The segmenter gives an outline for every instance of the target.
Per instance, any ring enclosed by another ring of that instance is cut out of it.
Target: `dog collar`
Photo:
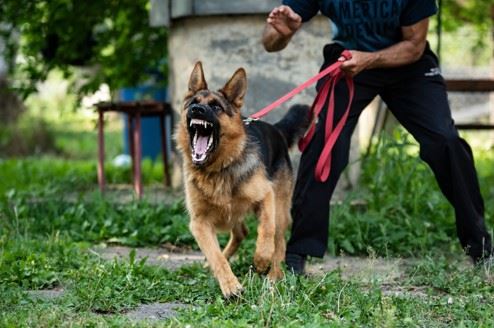
[[[257,121],[260,119],[258,118],[248,117],[244,119],[243,120],[244,123],[247,127],[251,122],[255,121]]]

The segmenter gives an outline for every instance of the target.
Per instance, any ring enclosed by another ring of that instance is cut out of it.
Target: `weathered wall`
[[[284,51],[274,53],[267,53],[260,42],[267,14],[250,15],[190,17],[177,19],[172,22],[169,39],[169,88],[172,106],[177,110],[182,109],[182,100],[187,88],[188,79],[195,62],[202,61],[208,86],[213,89],[220,89],[238,67],[247,69],[248,87],[243,114],[248,115],[253,113],[272,102],[306,80],[317,72],[322,62],[322,49],[324,44],[330,42],[330,32],[329,21],[320,15],[303,26]],[[269,114],[264,120],[273,122],[279,119],[290,105],[296,103],[305,103],[311,105],[316,90],[312,87],[293,98],[290,102]],[[352,147],[352,159],[358,158],[358,147]],[[356,180],[358,172],[354,169],[350,172],[351,180]],[[342,179],[341,185],[348,185],[349,179]],[[295,152],[295,166],[297,157]]]
[[[206,78],[210,87],[217,89],[223,86],[237,68],[242,67],[246,69],[248,81],[248,92],[245,100],[244,115],[251,114],[273,101],[316,73],[322,61],[322,47],[329,38],[329,25],[327,20],[321,17],[306,25],[294,38],[285,50],[275,53],[267,53],[261,43],[261,37],[264,26],[265,16],[255,15],[251,16],[219,17],[220,16],[186,18],[174,22],[170,31],[169,46],[170,83],[171,99],[174,108],[179,108],[187,87],[188,78],[195,62],[199,60],[203,62]],[[311,88],[294,98],[291,102],[311,104],[315,91]],[[285,112],[281,108],[266,118],[270,120],[276,119]]]

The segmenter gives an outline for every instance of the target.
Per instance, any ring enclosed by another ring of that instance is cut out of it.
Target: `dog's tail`
[[[293,146],[304,134],[309,126],[310,120],[309,111],[310,113],[310,107],[306,105],[297,104],[292,106],[289,110],[287,114],[278,122],[274,126],[279,129],[282,133],[286,141],[289,148]]]

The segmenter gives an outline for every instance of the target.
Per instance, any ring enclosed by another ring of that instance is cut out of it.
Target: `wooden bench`
[[[494,92],[494,80],[490,79],[447,79],[445,80],[448,92],[467,92],[471,93],[480,92]],[[494,130],[494,124],[486,124],[471,122],[473,123],[459,123],[454,125],[459,129],[466,130]]]

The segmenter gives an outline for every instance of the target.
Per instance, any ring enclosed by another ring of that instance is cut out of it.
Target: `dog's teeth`
[[[213,123],[203,120],[193,118],[195,119],[191,119],[189,126],[198,125],[200,125],[204,127],[205,128],[212,127],[213,125]]]
[[[196,132],[193,139],[193,143],[194,149],[196,146],[198,136],[198,133]]]
[[[202,120],[196,119],[191,119],[191,123],[190,123],[191,125],[198,124],[202,124]]]
[[[207,148],[208,150],[211,146],[213,141],[213,137],[211,134],[211,138],[210,136],[208,143]]]

